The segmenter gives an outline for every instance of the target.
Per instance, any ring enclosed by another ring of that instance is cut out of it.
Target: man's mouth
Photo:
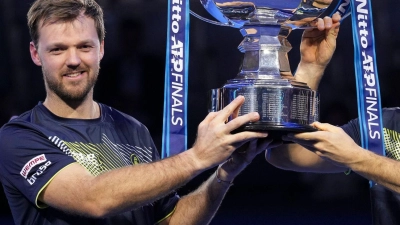
[[[82,74],[83,72],[84,71],[80,72],[74,72],[65,74],[64,76],[71,77],[76,77]]]

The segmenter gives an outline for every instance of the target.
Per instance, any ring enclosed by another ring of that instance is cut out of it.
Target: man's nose
[[[69,66],[79,66],[81,62],[81,60],[79,54],[76,49],[69,49],[67,54],[66,65]]]

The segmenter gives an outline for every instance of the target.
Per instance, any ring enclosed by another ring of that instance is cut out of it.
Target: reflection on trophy
[[[265,0],[241,1],[219,0],[200,0],[205,9],[221,23],[239,29],[244,37],[238,48],[244,55],[240,71],[234,79],[228,80],[223,87],[211,90],[209,111],[218,111],[230,103],[236,96],[243,95],[246,99],[244,105],[240,108],[239,116],[256,110],[260,115],[260,121],[248,123],[236,131],[248,130],[271,131],[269,135],[277,138],[287,132],[298,132],[315,130],[309,124],[319,119],[319,100],[318,93],[308,87],[306,83],[297,82],[291,72],[287,54],[292,47],[286,39],[292,29],[310,27],[318,17],[322,17],[334,10],[332,0]]]

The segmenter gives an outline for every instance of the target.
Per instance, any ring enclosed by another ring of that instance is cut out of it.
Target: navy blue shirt
[[[42,225],[49,224],[129,224],[146,225],[154,224],[168,216],[174,211],[179,196],[174,192],[152,204],[118,215],[102,219],[97,219],[68,214],[48,206],[38,201],[38,197],[40,193],[58,172],[72,163],[77,162],[86,168],[89,172],[95,176],[113,169],[140,163],[149,163],[160,159],[158,152],[146,127],[132,117],[100,103],[101,115],[99,119],[68,119],[59,117],[51,113],[46,107],[40,103],[31,110],[24,113],[3,126],[0,131],[0,178],[16,224],[38,224]]]
[[[387,189],[381,185],[377,184],[370,188],[373,219],[373,225],[400,225],[400,194]],[[397,160],[400,160],[400,108],[384,108],[382,111],[382,116],[384,139],[385,149],[387,157]],[[354,139],[356,143],[361,146],[360,128],[358,119],[354,119],[342,127],[345,132]]]

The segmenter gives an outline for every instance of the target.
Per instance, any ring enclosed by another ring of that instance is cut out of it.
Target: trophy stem
[[[245,26],[240,30],[244,38],[238,48],[244,55],[243,61],[237,79],[280,79],[282,73],[286,74],[291,74],[290,66],[287,54],[292,48],[287,39],[287,37],[291,30],[291,28],[282,26],[271,25],[267,26]]]

